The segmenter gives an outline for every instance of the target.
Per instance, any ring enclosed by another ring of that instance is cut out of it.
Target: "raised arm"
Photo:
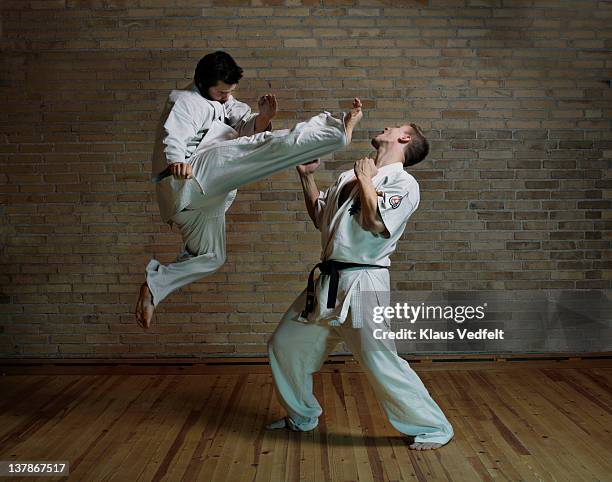
[[[355,163],[354,170],[358,183],[360,193],[361,205],[361,226],[366,230],[376,234],[380,234],[385,232],[386,228],[384,223],[378,212],[378,194],[371,179],[377,174],[377,170],[372,158],[363,158]]]
[[[259,99],[258,104],[259,113],[258,114],[255,123],[255,132],[257,133],[262,132],[271,128],[271,121],[277,112],[277,103],[276,96],[271,94],[266,94]]]
[[[270,94],[261,97],[258,102],[259,113],[253,113],[248,104],[238,101],[232,97],[227,101],[225,107],[227,119],[227,123],[237,131],[240,136],[250,136],[267,130],[271,130],[271,120],[276,115],[277,109],[277,104],[276,97]]]
[[[318,159],[305,164],[296,166],[296,168],[299,174],[303,190],[306,207],[309,215],[315,226],[318,230],[319,227],[317,222],[316,209],[320,193],[317,187],[314,177],[314,171],[320,166],[320,161]]]

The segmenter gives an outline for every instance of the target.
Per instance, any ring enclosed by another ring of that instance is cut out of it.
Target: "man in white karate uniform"
[[[277,105],[275,96],[268,94],[259,100],[259,114],[252,113],[248,105],[235,100],[231,94],[242,75],[242,70],[226,52],[215,52],[204,57],[198,64],[194,78],[195,84],[190,90],[171,92],[153,159],[153,170],[160,213],[164,222],[177,225],[183,238],[183,250],[174,263],[163,265],[153,258],[146,267],[146,280],[141,287],[135,313],[138,324],[146,330],[150,326],[155,307],[173,291],[218,270],[225,263],[225,213],[234,201],[238,186],[264,178],[283,169],[338,150],[350,142],[352,130],[359,118],[354,114],[361,110],[357,98],[353,105],[354,109],[340,121],[326,112],[298,124],[293,128],[269,132],[270,121],[276,113]]]
[[[321,262],[311,271],[307,287],[288,309],[268,344],[270,363],[279,398],[288,416],[267,426],[270,430],[287,427],[293,430],[308,431],[316,428],[322,409],[313,394],[312,375],[319,370],[328,354],[343,340],[363,367],[390,422],[399,432],[414,437],[411,449],[424,450],[439,448],[453,438],[452,426],[409,364],[398,355],[393,341],[376,339],[374,329],[391,329],[387,320],[384,325],[375,324],[372,316],[374,306],[388,306],[390,298],[389,257],[394,251],[410,216],[418,207],[420,198],[418,182],[403,168],[420,162],[429,152],[428,142],[416,123],[386,128],[371,141],[377,150],[376,159],[364,158],[356,162],[353,169],[342,173],[335,184],[325,191],[319,192],[313,175],[319,161],[297,167],[303,187],[307,210],[316,227],[321,231],[322,249]],[[322,272],[315,282],[314,273],[317,268]]]

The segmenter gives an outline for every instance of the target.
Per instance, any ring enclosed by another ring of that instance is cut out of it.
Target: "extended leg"
[[[341,329],[341,333],[354,355],[363,366],[379,400],[390,422],[399,432],[415,437],[415,443],[410,447],[419,450],[437,448],[447,443],[454,435],[453,428],[418,376],[405,360],[398,356],[395,347],[376,340],[372,337],[372,332],[367,326],[355,329],[346,321]]]
[[[348,143],[353,128],[361,118],[361,103],[356,99],[353,110],[345,116],[344,121],[334,118],[328,113],[323,113],[313,117],[305,122],[298,123],[294,128],[256,134],[256,135],[223,142],[198,152],[191,159],[194,179],[199,183],[206,195],[216,195],[231,191],[242,185],[262,179],[286,168],[298,165],[337,151]]]
[[[286,312],[268,344],[268,350],[272,372],[277,392],[281,403],[288,413],[287,422],[293,430],[306,431],[314,429],[318,423],[318,418],[322,410],[313,393],[313,374],[319,370],[329,352],[335,347],[339,340],[334,330],[325,325],[309,324],[295,321],[305,302],[305,292],[303,292]],[[282,420],[269,425],[268,428],[283,428],[286,421]]]

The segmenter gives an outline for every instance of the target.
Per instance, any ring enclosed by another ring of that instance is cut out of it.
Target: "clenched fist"
[[[306,175],[311,174],[320,166],[320,162],[319,158],[314,160],[297,166],[296,167],[300,175]]]
[[[278,109],[276,96],[271,94],[267,94],[259,98],[258,103],[259,115],[269,121],[276,115]]]
[[[373,159],[366,157],[355,162],[354,167],[355,176],[359,179],[360,178],[366,178],[370,179],[374,177],[378,172]]]
[[[171,164],[168,168],[170,172],[174,177],[182,179],[190,179],[192,176],[192,166],[188,163],[178,162]]]

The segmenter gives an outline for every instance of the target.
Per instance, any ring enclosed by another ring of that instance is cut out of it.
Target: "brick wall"
[[[384,125],[414,120],[425,129],[433,148],[428,160],[412,170],[421,187],[421,207],[411,219],[393,260],[392,285],[400,290],[588,290],[606,294],[612,288],[610,163],[612,144],[610,127],[612,3],[607,1],[497,0],[320,0],[207,0],[2,0],[2,73],[0,83],[1,233],[2,239],[0,352],[3,356],[110,357],[241,355],[263,353],[267,337],[294,296],[303,288],[307,271],[319,257],[318,235],[307,219],[294,169],[243,188],[228,216],[228,262],[220,272],[171,296],[159,309],[151,333],[143,333],[133,320],[133,307],[146,263],[152,255],[167,263],[179,252],[179,236],[160,221],[149,177],[154,130],[167,92],[188,83],[198,58],[218,48],[230,52],[246,71],[237,97],[255,106],[255,98],[270,90],[278,95],[281,110],[274,127],[286,127],[322,110],[346,110],[353,95],[362,97],[367,112],[350,149],[326,160],[318,179],[322,187],[370,150],[369,138]],[[610,338],[609,320],[600,333]]]

